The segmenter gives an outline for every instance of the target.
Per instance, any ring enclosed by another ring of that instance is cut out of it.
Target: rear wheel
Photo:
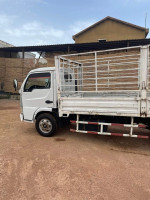
[[[56,132],[57,126],[56,120],[52,115],[47,113],[42,113],[44,114],[39,115],[36,120],[35,127],[36,125],[36,129],[40,135],[45,137],[49,137],[53,136]]]

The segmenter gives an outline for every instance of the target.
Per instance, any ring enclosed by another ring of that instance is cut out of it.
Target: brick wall
[[[41,67],[45,67],[49,66],[50,67],[54,66],[54,59],[52,58],[46,59],[47,61],[47,63],[41,64],[43,63],[38,63],[38,59],[27,59],[9,58],[0,58],[0,90],[7,92],[16,93],[18,93],[18,90],[17,91],[14,90],[13,85],[13,80],[16,79],[18,80],[18,89],[22,86],[21,85],[26,76],[30,70]]]

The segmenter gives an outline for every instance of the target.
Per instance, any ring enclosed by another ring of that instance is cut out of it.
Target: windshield
[[[49,73],[37,73],[33,74],[30,74],[25,84],[24,88],[24,92],[30,92],[34,89],[45,89],[50,88],[51,84],[51,74]]]

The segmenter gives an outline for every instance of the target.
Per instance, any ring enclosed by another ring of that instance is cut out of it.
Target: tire
[[[36,129],[41,136],[46,137],[51,137],[56,133],[57,127],[56,119],[50,114],[46,113],[44,113],[42,114],[37,117],[35,125]]]

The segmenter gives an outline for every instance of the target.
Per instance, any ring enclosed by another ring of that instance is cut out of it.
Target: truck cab
[[[31,122],[31,123],[35,122],[37,131],[43,136],[51,136],[56,132],[57,124],[59,118],[58,111],[58,105],[57,100],[58,102],[57,93],[57,89],[56,74],[55,67],[46,67],[44,68],[40,68],[32,70],[29,73],[25,79],[19,91],[20,95],[21,112],[20,117],[21,121]],[[74,85],[74,80],[72,79],[72,75],[65,68],[65,72],[59,74],[61,75],[62,81],[63,82]],[[63,90],[67,90],[66,86]]]

